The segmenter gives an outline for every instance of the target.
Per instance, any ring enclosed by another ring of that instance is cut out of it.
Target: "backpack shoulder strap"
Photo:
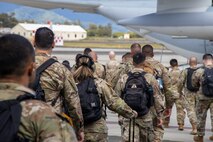
[[[37,74],[40,74],[50,66],[54,63],[57,62],[58,62],[58,61],[52,58],[49,59],[43,63],[43,64],[38,67],[36,71],[37,71]]]
[[[39,66],[36,70],[36,77],[32,87],[36,92],[36,89],[39,85],[40,77],[41,73],[54,63],[57,62],[58,62],[58,61],[52,58],[49,59]]]
[[[25,94],[17,97],[16,100],[20,102],[27,100],[34,99],[36,99],[35,95],[33,95],[29,93],[25,93]]]

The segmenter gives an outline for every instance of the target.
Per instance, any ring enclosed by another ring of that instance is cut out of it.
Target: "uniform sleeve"
[[[162,68],[162,78],[164,82],[164,85],[165,91],[169,91],[171,86],[171,80],[169,76],[169,72],[162,64],[161,70]]]
[[[125,87],[125,85],[126,81],[128,77],[126,74],[122,76],[118,81],[115,88],[115,92],[120,98],[121,96],[123,91]]]
[[[204,70],[203,69],[199,69],[195,71],[192,76],[192,86],[197,87],[198,84],[200,84],[200,81],[204,72]]]
[[[184,94],[182,93],[186,80],[186,69],[182,71],[180,75],[180,77],[178,83],[178,91],[180,94]]]
[[[20,132],[21,130],[23,136],[30,141],[49,142],[77,142],[77,139],[75,134],[71,126],[67,123],[63,121],[57,116],[55,112],[51,107],[46,104],[42,103],[38,101],[26,101],[28,102],[23,102],[22,119],[21,117]]]
[[[83,117],[80,103],[80,99],[78,94],[77,91],[77,87],[73,78],[72,74],[71,74],[67,69],[65,73],[66,75],[66,76],[64,84],[64,92],[65,100],[67,103],[68,110],[72,119],[73,119],[73,123],[75,128],[77,132],[82,131],[83,131]]]
[[[97,88],[99,93],[101,94],[103,103],[105,103],[109,109],[116,112],[124,117],[129,118],[133,117],[135,114],[131,108],[117,95],[116,94],[114,90],[103,80],[100,80],[96,82]]]
[[[161,118],[163,116],[163,112],[165,109],[165,97],[161,92],[157,81],[154,76],[150,76],[152,75],[148,76],[146,75],[147,82],[153,87],[154,97],[154,107],[156,111],[158,117]]]

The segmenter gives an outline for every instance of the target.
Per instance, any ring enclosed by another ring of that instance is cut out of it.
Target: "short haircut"
[[[122,57],[122,59],[127,57],[131,57],[131,53],[129,52],[125,53]]]
[[[142,53],[145,54],[152,54],[153,52],[153,47],[151,45],[147,44],[148,45],[144,45],[142,48]]]
[[[137,65],[143,63],[145,60],[145,55],[141,53],[136,53],[133,57],[133,62]]]
[[[52,30],[46,27],[42,27],[38,29],[37,30],[35,34],[35,44],[36,48],[41,48],[39,49],[47,50],[52,48],[52,44],[54,43],[54,34]]]
[[[87,55],[92,51],[91,48],[85,48],[83,53],[85,54],[83,55]]]
[[[173,67],[178,66],[178,61],[175,59],[171,59],[170,61],[170,65]]]
[[[136,48],[140,48],[141,50],[141,45],[138,43],[133,43],[130,48],[132,49]]]
[[[0,77],[3,78],[7,76],[14,75],[19,76],[23,75],[26,67],[29,63],[31,61],[33,62],[35,59],[35,55],[34,50],[31,43],[25,38],[19,35],[12,34],[8,34],[1,37],[0,38]]]
[[[203,60],[206,60],[213,59],[213,58],[212,54],[204,54],[203,56]]]

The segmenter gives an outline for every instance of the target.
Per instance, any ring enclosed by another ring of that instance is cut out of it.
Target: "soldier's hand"
[[[84,140],[84,132],[79,132],[77,138],[78,138],[78,142],[83,142]]]
[[[137,112],[133,110],[132,112],[133,116],[132,114],[131,118],[137,118],[138,117],[138,113]]]
[[[163,120],[162,119],[158,119],[157,122],[157,126],[162,126],[163,124]]]

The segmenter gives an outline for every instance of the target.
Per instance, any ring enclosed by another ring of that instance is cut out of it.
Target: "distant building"
[[[48,27],[48,28],[52,29],[55,35],[55,41],[57,45],[57,42],[60,42],[60,46],[62,41],[68,41],[81,40],[86,38],[87,37],[87,33],[81,26],[75,25],[60,25],[42,24],[33,24],[19,23],[14,27],[12,28],[11,33],[13,33],[21,35],[29,39],[30,40],[32,40],[34,37],[35,32],[38,28],[43,27]]]
[[[124,35],[124,39],[130,39],[130,34],[129,33],[125,33]]]

